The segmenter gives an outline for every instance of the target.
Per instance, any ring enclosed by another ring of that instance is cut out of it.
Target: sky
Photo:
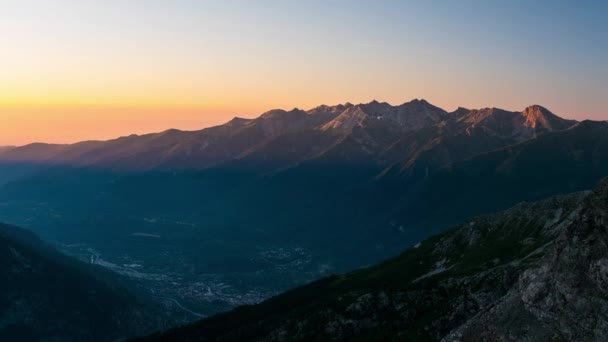
[[[37,141],[65,143],[91,139],[102,139],[174,128],[192,130],[225,122],[235,116],[254,117],[271,108],[313,108],[320,104],[361,103],[375,99],[397,105],[419,97],[445,109],[495,107],[518,111],[532,104],[540,104],[566,118],[608,120],[608,1],[491,1],[304,0],[219,0],[215,1],[173,0],[1,0],[0,5],[0,145],[19,145]]]

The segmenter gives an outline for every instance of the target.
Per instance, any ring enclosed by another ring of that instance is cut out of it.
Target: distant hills
[[[606,325],[608,280],[605,268],[607,249],[608,181],[603,181],[593,192],[557,197],[534,203],[521,204],[500,213],[477,217],[452,230],[419,243],[399,256],[372,267],[341,275],[332,276],[282,294],[257,305],[242,307],[163,334],[149,337],[146,341],[230,341],[249,340],[268,341],[349,340],[466,341],[501,341],[505,340],[548,341],[604,340],[608,332]]]

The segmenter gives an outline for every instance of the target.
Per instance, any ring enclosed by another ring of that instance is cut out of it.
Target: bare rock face
[[[608,277],[608,215],[608,203],[606,199],[606,184],[602,184],[585,202],[585,206],[577,219],[560,234],[552,250],[542,265],[525,273],[520,279],[518,289],[525,307],[530,312],[543,324],[557,327],[557,334],[569,340],[583,339],[588,340],[601,340],[608,336],[608,322],[605,318],[608,314]]]
[[[340,132],[350,132],[355,127],[363,125],[363,121],[367,118],[367,114],[363,111],[361,107],[355,106],[347,109],[334,119],[321,127],[321,130],[336,130]]]
[[[479,314],[448,335],[445,341],[544,341],[548,340],[569,341],[604,341],[608,333],[608,182],[604,181],[583,201],[574,218],[565,222],[543,257],[538,264],[525,270],[511,290],[495,305]]]
[[[463,125],[468,135],[475,135],[474,130],[481,130],[492,136],[521,141],[533,138],[540,134],[550,132],[558,131],[566,129],[574,125],[576,121],[563,119],[552,113],[547,109],[538,105],[532,105],[519,112],[508,111],[496,108],[489,108],[469,110],[461,108],[451,114],[452,120]]]
[[[552,113],[547,109],[538,105],[533,105],[528,107],[521,112],[522,117],[525,119],[523,125],[523,126],[537,129],[544,129],[550,131],[562,130],[567,128],[574,124],[575,120],[566,120],[559,117]]]

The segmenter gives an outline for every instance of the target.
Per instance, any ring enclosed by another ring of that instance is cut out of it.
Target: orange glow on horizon
[[[532,104],[541,104],[564,118],[606,120],[608,77],[603,12],[590,6],[543,6],[543,17],[505,1],[486,6],[464,6],[453,1],[439,5],[429,2],[363,2],[349,5],[330,1],[273,2],[273,6],[262,6],[251,1],[152,1],[143,6],[138,1],[8,0],[2,2],[0,61],[0,145],[20,145],[36,141],[63,143],[161,131],[171,128],[194,130],[225,122],[235,116],[254,117],[270,109],[313,108],[321,104],[364,103],[375,99],[397,105],[418,97],[449,111],[461,106],[469,108],[495,107],[518,111]],[[524,35],[514,28],[526,28]]]
[[[85,140],[106,140],[132,134],[143,134],[163,131],[170,128],[185,130],[195,130],[224,123],[235,116],[249,116],[240,111],[234,110],[209,109],[192,107],[130,107],[108,106],[81,106],[67,107],[58,105],[41,107],[32,104],[24,106],[0,106],[0,146],[17,145],[23,145],[35,142],[62,143],[72,143]]]

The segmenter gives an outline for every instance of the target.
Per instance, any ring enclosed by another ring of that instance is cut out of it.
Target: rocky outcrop
[[[608,182],[604,181],[599,187],[584,200],[575,218],[562,225],[559,234],[538,265],[526,269],[520,276],[517,282],[504,298],[496,305],[478,315],[450,334],[445,341],[473,341],[482,340],[525,341],[563,340],[570,341],[604,341],[608,334]]]

